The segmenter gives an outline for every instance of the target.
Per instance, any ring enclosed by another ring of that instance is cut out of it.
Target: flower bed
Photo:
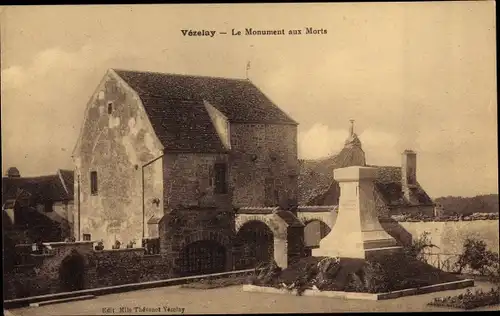
[[[463,294],[453,296],[433,298],[435,299],[427,305],[446,307],[450,307],[464,309],[472,309],[480,307],[500,304],[500,288],[493,288],[487,292],[483,292],[480,288],[473,293],[469,289]]]
[[[298,295],[309,289],[316,289],[320,291],[338,291],[364,293],[383,293],[413,288],[419,288],[427,286],[461,280],[462,278],[456,275],[442,271],[416,259],[403,252],[371,260],[365,260],[342,258],[308,257],[300,260],[283,271],[274,264],[268,266],[250,279],[250,284],[260,286],[274,287],[279,289],[296,290]]]

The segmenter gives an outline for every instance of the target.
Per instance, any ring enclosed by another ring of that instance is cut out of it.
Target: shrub
[[[300,296],[305,290],[310,288],[322,291],[337,291],[381,293],[412,288],[417,288],[433,284],[456,281],[457,276],[442,271],[414,258],[406,252],[402,251],[389,255],[371,259],[367,261],[363,260],[313,257],[304,258],[282,271],[272,265],[262,266],[255,270],[254,274],[248,282],[255,285],[283,288],[291,291],[295,289]]]
[[[499,263],[499,255],[491,251],[487,250],[486,244],[484,241],[471,238],[467,238],[464,242],[462,255],[461,253],[456,264],[458,273],[461,273],[467,266],[474,272],[494,278],[498,278],[500,270]]]
[[[364,278],[364,274],[362,270],[361,270],[356,273],[351,271],[348,275],[346,284],[343,290],[347,292],[367,292],[367,288],[365,285]]]
[[[313,280],[313,284],[320,290],[327,289],[335,289],[335,284],[333,284],[333,280],[335,280],[335,278],[340,269],[340,262],[338,258],[332,258],[328,257],[323,259],[317,263],[317,268],[318,272]]]
[[[404,247],[404,251],[410,258],[414,258],[421,261],[425,261],[424,255],[424,250],[431,248],[440,248],[431,243],[431,238],[429,237],[430,233],[426,231],[424,233],[420,235],[417,239],[413,240],[412,241],[411,245],[406,246]]]
[[[291,285],[287,287],[290,290],[295,290],[297,291],[297,295],[301,295],[306,289],[310,288],[312,279],[317,275],[318,271],[317,267],[314,263],[310,263],[306,266],[301,268],[296,278]]]
[[[277,285],[277,278],[281,271],[281,269],[274,260],[269,263],[261,263],[254,269],[254,273],[250,277],[250,283],[256,285]]]
[[[384,267],[382,263],[373,261],[369,261],[365,267],[365,271],[364,284],[365,290],[370,293],[381,293],[390,291],[391,286],[390,285],[391,281],[391,277],[387,271]]]
[[[500,304],[500,288],[496,287],[485,293],[482,289],[477,289],[473,294],[468,288],[465,293],[454,296],[442,297],[435,298],[427,305],[441,306],[458,308],[467,309],[471,309],[486,306]]]

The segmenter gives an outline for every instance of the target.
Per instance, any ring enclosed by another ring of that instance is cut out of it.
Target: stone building
[[[266,96],[248,80],[219,78],[118,70],[109,69],[88,103],[83,124],[73,155],[75,166],[75,236],[78,240],[103,240],[107,249],[117,240],[125,244],[135,239],[135,247],[141,246],[141,239],[171,236],[162,239],[161,252],[177,253],[183,249],[194,256],[206,246],[214,250],[209,240],[226,247],[235,235],[235,210],[245,206],[266,208],[280,206],[284,211],[297,203],[297,182],[298,170],[297,147],[297,123],[281,110]],[[294,226],[295,221],[289,219],[286,225]],[[213,250],[211,255],[218,256],[222,252]],[[197,241],[199,247],[187,247]]]
[[[353,125],[351,125],[350,134],[343,148],[339,154],[322,160],[314,161],[302,161],[299,179],[299,204],[304,205],[338,205],[340,193],[339,184],[333,178],[333,170],[351,166],[365,166],[377,168],[377,176],[375,180],[375,197],[379,216],[387,216],[401,214],[420,213],[431,216],[434,214],[434,203],[417,180],[417,156],[415,152],[410,150],[405,150],[402,154],[401,166],[376,166],[367,164],[361,142],[354,131]]]
[[[67,170],[57,170],[57,174],[33,177],[21,177],[19,170],[12,166],[7,172],[6,176],[2,178],[2,195],[3,229],[8,232],[8,236],[16,243],[28,243],[36,241],[61,241],[73,235],[73,171]]]

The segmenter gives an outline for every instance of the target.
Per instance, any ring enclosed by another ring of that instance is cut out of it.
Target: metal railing
[[[460,254],[442,253],[424,253],[423,256],[425,262],[437,268],[447,272],[457,272],[457,264]]]

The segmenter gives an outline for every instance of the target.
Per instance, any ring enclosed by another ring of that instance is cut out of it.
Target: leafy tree
[[[457,264],[458,272],[460,273],[467,267],[478,272],[482,275],[486,275],[494,277],[498,277],[499,271],[499,255],[491,251],[487,250],[487,246],[484,241],[471,238],[467,238],[464,242],[462,255],[460,254]]]

